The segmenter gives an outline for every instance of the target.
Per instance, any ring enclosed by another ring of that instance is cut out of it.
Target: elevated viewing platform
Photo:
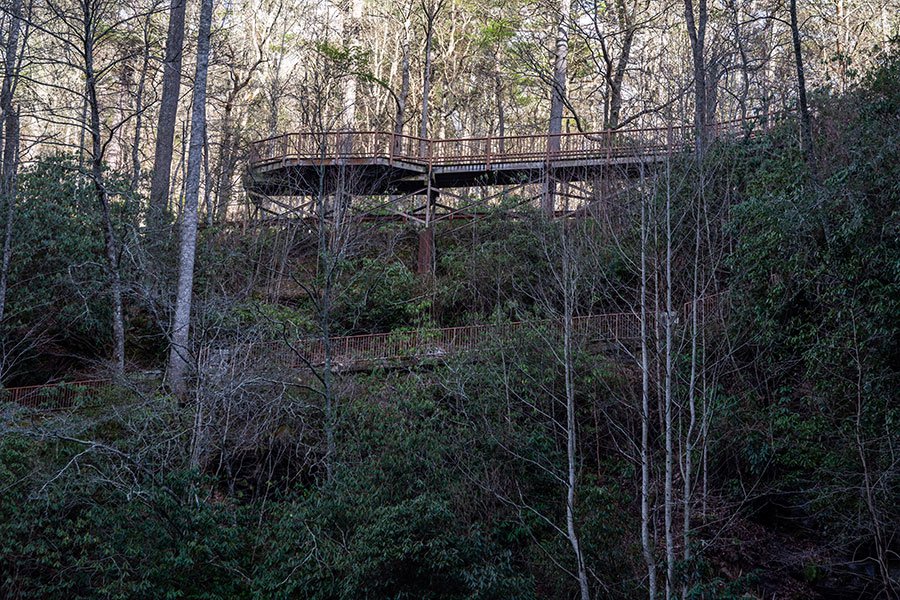
[[[333,192],[341,186],[356,195],[425,194],[430,190],[495,185],[514,185],[539,182],[548,177],[561,182],[587,180],[614,166],[627,176],[634,176],[642,164],[658,163],[669,155],[683,152],[693,146],[694,126],[669,127],[568,133],[446,139],[429,139],[378,131],[347,131],[289,133],[257,141],[251,145],[246,184],[249,192],[265,196],[301,196]],[[752,133],[745,122],[736,121],[711,125],[709,137],[736,137]]]

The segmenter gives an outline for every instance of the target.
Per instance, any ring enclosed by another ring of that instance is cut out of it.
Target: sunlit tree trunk
[[[185,200],[181,216],[179,266],[176,304],[173,318],[168,376],[171,389],[176,396],[183,397],[186,391],[185,377],[189,364],[189,332],[198,221],[198,205],[202,164],[202,154],[205,136],[206,120],[206,93],[209,58],[211,24],[214,0],[202,0],[198,32],[196,71],[194,81],[191,126],[186,179]]]
[[[629,9],[624,0],[619,0],[616,4],[619,26],[623,33],[621,53],[615,63],[615,68],[607,75],[609,91],[609,112],[607,117],[606,128],[613,129],[619,127],[620,120],[623,103],[623,86],[626,72],[631,59],[631,52],[638,28],[635,22],[635,17]]]
[[[649,228],[647,220],[647,198],[641,197],[641,278],[640,303],[642,394],[641,433],[641,542],[644,559],[647,567],[649,594],[650,600],[655,600],[657,592],[656,565],[650,535],[650,413],[650,357],[648,321],[649,316],[647,292],[648,276],[647,255],[649,240]]]
[[[553,75],[551,94],[548,147],[548,157],[560,151],[561,143],[562,123],[564,114],[567,85],[568,38],[571,13],[571,0],[560,0],[557,31],[555,45]],[[546,216],[552,216],[554,209],[556,186],[550,172],[548,163],[542,202],[542,210]]]

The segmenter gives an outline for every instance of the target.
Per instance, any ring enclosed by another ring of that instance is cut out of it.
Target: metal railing
[[[507,345],[515,341],[518,336],[528,331],[556,335],[562,332],[562,321],[548,319],[497,324],[463,326],[447,328],[398,331],[389,333],[334,337],[328,340],[329,355],[333,366],[346,368],[379,362],[408,359],[442,358],[492,345]],[[307,338],[291,341],[255,343],[250,351],[258,359],[282,367],[319,366],[324,364],[326,356],[326,344],[321,338]],[[577,317],[573,319],[572,335],[610,341],[624,341],[640,339],[640,314],[626,312]],[[650,315],[651,327],[657,315]]]
[[[510,345],[528,331],[541,335],[561,335],[563,324],[561,320],[545,319],[497,324],[476,325],[335,337],[328,339],[333,367],[344,368],[407,359],[443,358],[486,347]],[[57,410],[74,407],[79,400],[83,404],[97,400],[104,389],[111,387],[112,383],[108,378],[0,389],[0,400],[42,410]],[[324,365],[327,347],[322,339],[307,338],[289,342],[273,341],[245,345],[239,349],[244,355],[275,367],[288,368]],[[639,312],[622,312],[577,317],[573,319],[572,334],[578,338],[617,342],[639,340],[641,332],[641,321]],[[722,293],[700,298],[697,303],[698,314],[702,318],[719,310]],[[681,324],[690,323],[692,303],[688,302],[671,316]],[[648,331],[653,331],[657,321],[665,323],[666,313],[649,313],[648,318]],[[209,358],[208,350],[200,360],[202,366]]]
[[[598,159],[615,159],[658,155],[685,150],[693,143],[695,128],[691,126],[666,127],[490,137],[477,137],[446,139],[429,139],[380,131],[344,131],[288,133],[256,141],[250,144],[250,164],[252,168],[289,161],[328,162],[338,160],[351,161],[384,160],[392,164],[398,162],[427,166],[482,165],[489,169],[492,165],[526,162]],[[750,131],[747,120],[710,124],[708,131],[710,138],[733,137]],[[764,127],[771,122],[765,120]]]
[[[78,401],[89,402],[96,400],[104,388],[108,388],[111,384],[110,379],[96,379],[89,380],[7,388],[0,389],[0,401],[11,402],[30,408],[46,410],[59,410],[75,406]]]

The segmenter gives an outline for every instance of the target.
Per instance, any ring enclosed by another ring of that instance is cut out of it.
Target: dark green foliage
[[[110,338],[110,308],[100,212],[91,180],[72,158],[61,156],[42,160],[26,168],[20,173],[9,280],[7,317],[3,325],[8,339],[15,340],[17,336],[29,336],[35,339],[52,339],[64,348],[79,347],[83,356],[102,349]],[[108,182],[111,200],[112,218],[120,240],[136,225],[138,204],[121,181],[112,176]],[[28,364],[19,364],[18,371],[27,370]],[[46,349],[35,348],[35,353]]]
[[[822,158],[813,174],[792,154],[770,156],[765,169],[748,176],[748,198],[734,209],[732,225],[738,244],[732,259],[732,297],[737,301],[733,329],[744,334],[752,332],[753,361],[763,366],[764,379],[754,391],[777,390],[760,406],[750,403],[746,417],[756,422],[744,446],[744,463],[754,474],[764,477],[780,504],[816,526],[817,530],[850,547],[870,547],[875,536],[896,536],[900,482],[892,449],[898,442],[897,366],[900,362],[900,212],[900,130],[895,126],[900,118],[900,66],[895,59],[872,74],[861,88],[824,106],[820,144]],[[852,114],[846,126],[836,128],[830,120]]]
[[[388,262],[372,259],[359,259],[348,265],[344,270],[351,275],[348,284],[342,287],[334,308],[337,330],[346,334],[392,331],[398,329],[425,325],[429,317],[430,299],[421,292],[416,276],[399,261]]]

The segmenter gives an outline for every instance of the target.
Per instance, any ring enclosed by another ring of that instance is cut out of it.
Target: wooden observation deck
[[[561,182],[589,180],[612,168],[633,177],[641,165],[661,162],[668,155],[684,152],[693,146],[694,126],[671,127],[568,133],[446,139],[429,139],[378,131],[337,131],[322,133],[289,133],[254,142],[251,146],[246,185],[249,192],[261,196],[304,196],[333,192],[342,187],[354,195],[399,195],[422,194],[450,188],[537,183],[550,179]],[[741,121],[711,125],[710,137],[749,135],[751,130]]]

